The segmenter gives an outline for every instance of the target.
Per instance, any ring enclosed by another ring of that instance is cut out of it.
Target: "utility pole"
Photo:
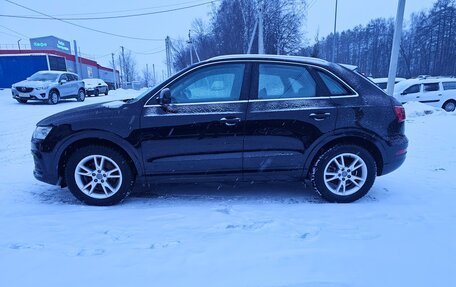
[[[80,72],[79,61],[78,48],[76,40],[74,40],[73,45],[74,43],[75,59],[75,64],[76,74],[80,77],[81,77]]]
[[[335,13],[334,24],[333,41],[333,49],[332,62],[334,62],[336,61],[337,45],[336,35],[337,27],[337,23],[338,5],[338,0],[336,0],[335,3]]]
[[[122,80],[123,82],[122,86],[126,85],[125,84],[125,80],[129,81],[128,80],[130,79],[128,79],[128,75],[125,75],[125,70],[126,72],[125,65],[126,67],[125,59],[124,46],[121,46],[122,54],[122,64],[123,64],[121,68],[123,71],[123,76]],[[124,78],[126,78],[127,76],[127,79]]]
[[[262,2],[260,3],[259,12],[259,17],[258,21],[259,25],[258,46],[258,53],[260,54],[264,54],[264,37],[263,32],[264,34],[263,19],[263,9],[264,3]]]
[[[256,19],[256,21],[254,25],[254,27],[251,38],[249,44],[247,52],[247,54],[251,54],[251,51],[253,44],[256,33],[256,32],[258,25],[258,19]]]
[[[190,64],[193,65],[193,46],[191,37],[191,33],[190,31],[192,30],[189,30],[188,37],[189,38],[188,42],[189,46],[190,60]]]
[[[170,77],[171,75],[171,47],[170,38],[168,35],[165,40],[166,52],[166,58],[167,72],[167,76]]]
[[[153,69],[153,85],[155,86],[157,84],[156,77],[155,65],[154,63],[152,67]]]
[[[398,0],[398,5],[396,18],[394,35],[390,61],[389,72],[388,76],[387,93],[388,95],[393,96],[394,90],[395,79],[397,72],[398,61],[400,45],[401,45],[402,30],[404,14],[406,0]]]
[[[117,89],[117,78],[115,66],[114,55],[114,53],[111,53],[112,59],[112,63],[113,79],[114,89]]]
[[[148,64],[146,64],[146,75],[147,79],[146,82],[146,86],[147,88],[150,87],[150,82],[149,71]]]

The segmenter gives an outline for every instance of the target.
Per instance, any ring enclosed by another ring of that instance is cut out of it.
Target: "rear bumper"
[[[383,154],[383,167],[379,175],[385,175],[392,172],[400,167],[404,162],[406,158],[407,151],[408,145],[408,138],[404,135],[399,135],[389,140],[389,144]]]

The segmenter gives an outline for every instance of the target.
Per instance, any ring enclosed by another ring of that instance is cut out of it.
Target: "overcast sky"
[[[196,18],[208,19],[211,9],[211,3],[198,7],[167,13],[141,17],[107,20],[73,21],[78,24],[113,33],[137,37],[159,39],[159,41],[145,41],[125,39],[97,33],[54,20],[38,20],[20,19],[0,17],[0,44],[14,44],[19,38],[23,38],[22,43],[29,43],[27,37],[36,37],[52,35],[71,41],[76,39],[83,54],[90,55],[102,65],[108,65],[111,52],[118,52],[121,45],[134,52],[140,70],[147,64],[157,66],[157,74],[161,74],[164,64],[165,52],[160,50],[165,48],[164,40],[167,35],[175,39],[185,39],[192,21]],[[13,0],[14,2],[57,17],[67,17],[90,16],[90,17],[149,12],[160,10],[165,10],[207,2],[210,0],[130,0],[126,1],[96,0],[61,1],[53,0],[40,1],[32,0]],[[394,17],[396,12],[397,0],[339,0],[338,31],[346,30],[359,24],[366,24],[371,19],[379,17]],[[332,32],[334,21],[334,6],[335,0],[308,0],[310,8],[303,29],[308,39],[313,39],[319,30],[320,37]],[[430,8],[436,0],[407,0],[406,9],[406,20],[411,13]],[[32,12],[0,0],[0,14],[27,15],[41,16]],[[155,54],[145,55],[141,53],[159,52]],[[108,13],[113,11],[123,11],[115,13]],[[66,14],[81,14],[79,15],[64,15]]]

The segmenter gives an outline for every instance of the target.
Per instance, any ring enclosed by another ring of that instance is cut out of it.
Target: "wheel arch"
[[[304,178],[308,178],[312,167],[318,159],[320,155],[330,148],[336,145],[346,144],[355,145],[359,146],[365,149],[373,156],[377,166],[377,175],[381,175],[383,171],[384,157],[381,151],[383,149],[382,144],[379,139],[375,136],[370,135],[363,132],[355,132],[344,132],[340,134],[335,134],[326,138],[321,140],[311,148],[306,161],[304,165]]]
[[[58,177],[61,179],[60,184],[62,186],[66,186],[63,175],[66,163],[73,152],[81,147],[91,145],[98,145],[115,149],[123,155],[127,160],[133,172],[137,176],[143,176],[143,169],[140,156],[131,145],[130,143],[117,136],[102,132],[92,132],[88,134],[82,133],[73,136],[62,144],[57,153],[56,157]]]

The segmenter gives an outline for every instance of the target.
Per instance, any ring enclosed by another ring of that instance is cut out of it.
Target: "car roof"
[[[410,79],[402,81],[405,84],[411,84],[409,85],[418,84],[434,83],[441,82],[445,82],[449,81],[456,82],[456,78],[444,77],[434,77],[436,78],[432,78],[420,79],[421,78]]]
[[[234,55],[229,55],[217,56],[209,59],[204,62],[209,62],[229,60],[254,60],[259,61],[263,60],[286,61],[304,63],[308,64],[321,65],[325,66],[331,64],[328,61],[317,58],[297,56],[274,55],[266,54],[232,54]]]
[[[36,73],[41,73],[56,74],[60,74],[58,75],[66,73],[68,74],[77,75],[74,73],[65,71],[61,71],[45,70],[41,70],[43,71],[39,71]]]

